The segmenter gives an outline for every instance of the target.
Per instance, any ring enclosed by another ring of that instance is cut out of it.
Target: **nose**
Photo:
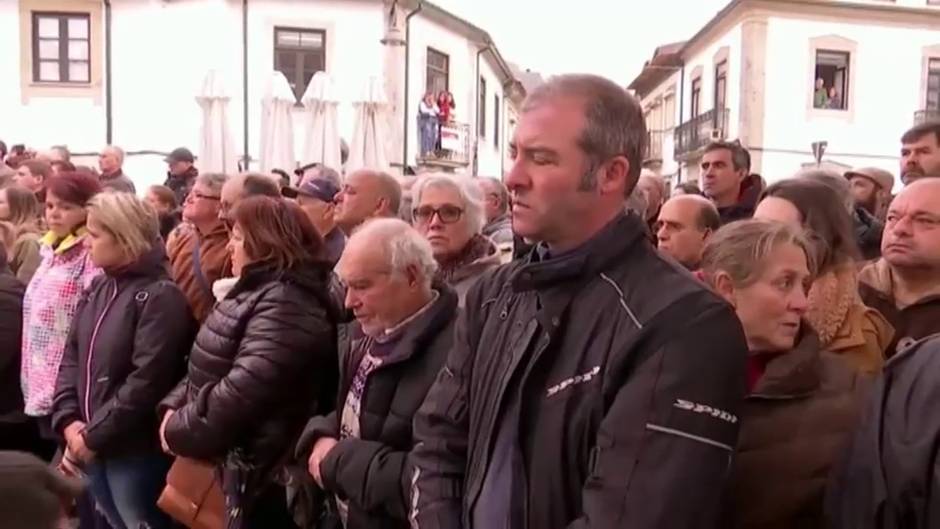
[[[352,290],[347,288],[344,299],[344,304],[345,308],[350,309],[355,309],[358,305],[358,300]]]
[[[908,215],[902,215],[890,226],[891,233],[896,236],[910,236],[912,233],[912,227],[911,220]]]
[[[506,173],[504,182],[510,192],[514,192],[520,189],[524,189],[530,187],[530,179],[525,170],[523,161],[518,156],[507,173]]]
[[[791,297],[789,305],[792,310],[802,316],[809,309],[809,302],[807,292],[802,288],[795,288]]]
[[[441,220],[440,213],[435,212],[428,221],[428,228],[430,229],[439,230],[443,229],[444,225],[443,221]]]

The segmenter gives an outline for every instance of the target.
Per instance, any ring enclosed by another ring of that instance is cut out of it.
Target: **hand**
[[[76,456],[71,453],[70,449],[66,447],[62,458],[57,468],[60,472],[66,476],[74,478],[82,478],[83,472],[76,460]]]
[[[323,488],[322,477],[320,471],[320,465],[323,460],[338,442],[335,438],[323,437],[316,441],[310,457],[308,461],[308,471],[320,487]]]
[[[81,434],[84,430],[86,426],[85,422],[77,421],[73,421],[64,429],[63,434],[65,438],[67,445],[72,445],[75,438]]]
[[[162,420],[161,424],[159,428],[159,437],[162,449],[167,454],[173,456],[175,455],[171,450],[166,440],[166,427],[170,418],[175,414],[175,410],[168,410],[165,414]]]
[[[81,463],[86,464],[91,463],[94,459],[96,455],[95,452],[88,448],[85,442],[85,433],[82,431],[73,437],[73,441],[68,447],[70,451]]]

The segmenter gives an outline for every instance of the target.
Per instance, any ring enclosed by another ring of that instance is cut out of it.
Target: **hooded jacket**
[[[816,335],[810,330],[806,329],[794,349],[772,359],[746,401],[741,417],[741,430],[734,461],[731,468],[731,481],[725,504],[722,529],[827,529],[824,508],[825,493],[833,468],[843,457],[863,410],[870,387],[869,379],[855,370],[841,358],[822,352]]]
[[[186,197],[193,186],[199,174],[198,170],[195,166],[191,166],[183,175],[174,175],[167,172],[167,178],[164,185],[174,191],[176,198],[177,204],[182,205],[185,201]]]
[[[415,420],[416,445],[411,455],[411,520],[413,529],[486,527],[476,516],[489,514],[500,501],[508,501],[520,528],[590,528],[673,529],[714,527],[738,431],[737,415],[745,393],[746,338],[731,308],[677,265],[659,256],[646,238],[644,222],[634,214],[618,216],[580,248],[550,259],[543,249],[485,274],[468,292],[465,312],[458,321],[454,347]],[[512,495],[488,494],[493,503],[480,502],[484,490],[496,490],[506,476],[522,489]],[[515,451],[518,467],[493,463],[506,450]],[[676,322],[683,322],[682,332],[676,332]]]
[[[105,458],[121,455],[159,452],[156,406],[182,377],[187,353],[195,333],[195,323],[189,313],[185,298],[166,272],[166,254],[159,240],[151,249],[130,266],[108,272],[96,279],[78,306],[58,377],[53,408],[53,427],[60,433],[74,421],[86,422],[85,440],[88,447]]]
[[[862,300],[865,304],[881,313],[894,328],[895,333],[886,350],[886,357],[890,357],[914,342],[936,333],[940,332],[940,285],[935,285],[931,292],[927,292],[920,300],[902,309],[898,308],[894,295],[894,275],[888,262],[882,258],[864,267],[859,276],[859,289]]]
[[[838,480],[831,489],[827,505],[833,529],[933,529],[940,526],[940,450],[940,416],[935,412],[940,397],[940,335],[933,335],[913,344],[889,360],[874,387],[873,393],[866,403],[867,419],[855,435]]]
[[[722,225],[730,223],[739,220],[748,219],[752,217],[756,208],[760,195],[763,190],[760,178],[756,175],[751,174],[745,177],[741,182],[738,202],[736,204],[718,209]]]
[[[408,527],[406,498],[408,477],[404,470],[406,458],[414,443],[412,418],[422,403],[451,348],[457,311],[457,296],[450,288],[441,285],[437,287],[440,295],[426,311],[407,324],[403,336],[388,357],[396,359],[393,363],[383,364],[369,375],[362,397],[359,438],[347,438],[339,441],[321,464],[321,473],[326,489],[346,499],[350,508],[346,529],[387,529]],[[338,411],[325,416],[316,417],[309,421],[297,447],[297,458],[306,463],[317,440],[324,437],[340,438],[340,421]],[[374,340],[360,335],[341,361],[341,387],[336,409],[342,410],[360,363]]]

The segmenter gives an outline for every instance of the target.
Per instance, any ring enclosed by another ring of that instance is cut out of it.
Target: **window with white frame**
[[[818,109],[847,110],[850,86],[850,65],[851,53],[844,51],[818,49],[815,55],[815,76],[813,90],[813,107]]]

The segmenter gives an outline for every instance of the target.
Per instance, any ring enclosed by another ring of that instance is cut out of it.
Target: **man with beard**
[[[891,192],[894,185],[894,176],[887,171],[874,167],[867,167],[847,171],[844,176],[849,182],[856,207],[864,210],[869,214],[882,220],[884,219],[884,214],[891,199]]]
[[[940,121],[932,121],[915,126],[907,131],[902,137],[901,162],[900,167],[901,179],[905,186],[921,178],[930,176],[935,177],[940,176]]]

